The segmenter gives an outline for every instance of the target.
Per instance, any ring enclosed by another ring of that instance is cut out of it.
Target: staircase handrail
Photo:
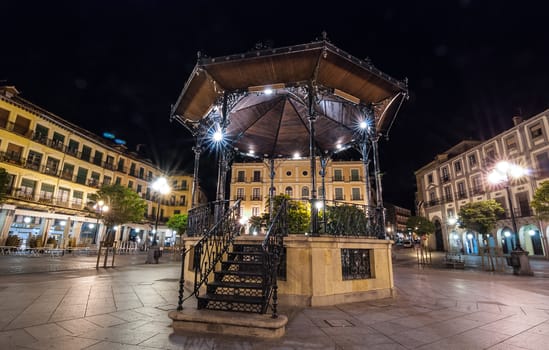
[[[198,297],[200,288],[208,281],[209,277],[217,264],[222,260],[224,254],[226,253],[240,231],[241,225],[239,221],[240,208],[241,200],[239,199],[229,208],[224,212],[221,217],[203,236],[196,244],[188,249],[183,249],[182,256],[182,266],[179,290],[179,300],[177,310],[182,310],[183,301],[193,296]],[[194,250],[193,262],[194,272],[194,288],[192,293],[183,300],[185,257],[192,250]],[[217,201],[219,205],[226,201]]]
[[[280,259],[283,252],[283,237],[288,235],[287,204],[287,200],[283,200],[280,205],[276,214],[271,222],[268,230],[262,244],[262,249],[264,256],[263,262],[264,264],[264,275],[263,280],[264,286],[263,290],[264,302],[262,313],[266,312],[272,298],[272,317],[277,319],[278,291],[278,287],[277,282]]]

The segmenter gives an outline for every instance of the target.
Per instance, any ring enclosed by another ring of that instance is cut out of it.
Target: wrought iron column
[[[274,179],[275,175],[274,166],[274,160],[272,157],[270,160],[269,158],[270,172],[270,179],[269,200],[269,223],[272,223],[274,214],[273,212],[274,204]]]
[[[192,210],[195,206],[197,202],[196,195],[197,195],[198,181],[199,161],[200,162],[201,147],[200,143],[197,139],[197,144],[192,148],[195,154],[194,161],[193,180],[191,196],[191,208]]]
[[[311,234],[314,236],[318,236],[318,209],[315,204],[317,199],[316,178],[316,162],[314,142],[314,123],[316,119],[314,115],[309,115],[310,135],[310,141],[309,139],[310,147],[310,156],[311,160],[310,164],[311,170],[311,184],[312,188],[311,193]]]
[[[373,164],[375,173],[376,193],[376,217],[377,237],[380,238],[385,238],[386,233],[385,230],[385,215],[382,196],[382,184],[381,173],[379,163],[379,159],[378,144],[379,136],[375,135],[375,136],[371,138],[373,155]]]
[[[365,204],[367,212],[368,217],[371,218],[372,199],[371,198],[371,186],[369,168],[370,162],[369,158],[368,145],[368,141],[365,137],[363,141],[360,145],[361,147],[361,153],[363,165],[365,186]]]
[[[322,182],[322,204],[323,221],[322,219],[323,229],[324,233],[326,233],[326,188],[325,183],[326,169],[328,161],[329,158],[325,156],[321,156],[320,159],[320,163],[321,169],[320,173]]]

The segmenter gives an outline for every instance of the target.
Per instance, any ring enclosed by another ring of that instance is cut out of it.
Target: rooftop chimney
[[[520,124],[523,120],[524,119],[520,116],[515,116],[511,119],[513,120],[513,125],[516,126]]]

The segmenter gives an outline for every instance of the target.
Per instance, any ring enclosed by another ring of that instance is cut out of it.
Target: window
[[[20,162],[21,156],[22,158],[23,147],[10,143],[9,143],[7,148],[6,151],[6,155],[7,159],[16,162]]]
[[[74,173],[74,165],[73,165],[66,163],[65,163],[63,167],[62,173],[61,177],[67,180],[71,180],[72,182],[72,178]]]
[[[543,136],[543,132],[542,128],[541,123],[537,123],[529,127],[530,133],[532,139],[536,139],[541,137]]]
[[[461,161],[456,161],[454,164],[454,169],[456,173],[461,173],[462,170]]]
[[[287,176],[291,176],[292,174],[292,172],[291,171],[287,171],[286,174]]]
[[[0,108],[0,126],[1,128],[5,128],[8,122],[9,118],[9,111],[4,109]]]
[[[115,184],[120,185],[122,180],[120,177],[116,177]]]
[[[107,155],[105,163],[105,167],[111,170],[115,169],[114,168],[114,157],[109,155]]]
[[[477,165],[477,161],[476,156],[475,154],[470,154],[468,157],[468,159],[470,167],[475,167]]]
[[[237,176],[237,182],[245,182],[245,171],[238,171]]]
[[[480,176],[476,176],[472,178],[473,194],[481,194],[483,193],[482,184]]]
[[[468,197],[467,196],[466,191],[465,182],[460,182],[457,184],[458,190],[458,196],[460,199]]]
[[[252,216],[259,216],[259,207],[255,206],[253,207],[252,208]]]
[[[94,156],[93,163],[97,165],[101,165],[102,163],[103,153],[99,151],[96,150]]]
[[[59,187],[57,199],[60,203],[67,203],[69,202],[70,194],[70,190],[71,189]]]
[[[291,198],[293,198],[293,188],[290,186],[289,186],[285,188],[285,194]]]
[[[129,189],[133,189],[133,185],[134,185],[133,181],[129,180],[128,183],[128,187]]]
[[[252,200],[256,201],[261,200],[260,189],[261,188],[253,188],[252,191]]]
[[[140,167],[139,172],[139,176],[137,176],[141,179],[144,179],[144,173],[145,171],[143,167]]]
[[[240,199],[244,200],[245,195],[244,188],[237,188],[236,200]]]
[[[185,179],[181,180],[181,190],[186,190],[188,189],[187,180],[183,180]]]
[[[103,184],[106,185],[110,185],[112,181],[112,178],[109,176],[104,176],[103,180]]]
[[[324,198],[324,191],[323,187],[319,187],[318,190],[318,195],[320,198]]]
[[[445,182],[449,181],[450,178],[449,173],[448,167],[444,167],[441,169],[442,173],[442,181]]]
[[[59,133],[55,132],[53,134],[52,142],[51,146],[54,148],[62,150],[64,145],[65,140],[65,136]]]
[[[17,115],[15,123],[13,126],[13,132],[22,135],[26,135],[29,130],[30,124],[30,120],[19,115]]]
[[[344,200],[343,189],[341,188],[335,188],[334,191],[335,191],[334,195],[335,193],[334,199],[337,200]]]
[[[29,151],[27,158],[26,167],[31,169],[38,170],[40,166],[42,158],[42,154],[34,151]]]
[[[543,153],[538,154],[534,157],[536,157],[537,166],[540,178],[541,177],[549,177],[549,157],[547,153],[543,152]]]
[[[433,174],[428,174],[427,176],[427,180],[429,184],[432,184],[434,182],[433,178]]]
[[[309,175],[308,174],[308,172],[306,171],[302,171],[302,175],[305,176]]]
[[[186,203],[186,197],[185,195],[181,195],[180,198],[179,205],[184,206],[188,205]]]
[[[148,176],[146,180],[149,181],[151,181],[153,177],[152,175],[152,171],[148,171]]]
[[[36,186],[36,181],[31,180],[23,178],[21,182],[20,190],[21,194],[25,196],[26,197],[31,197],[34,195],[34,191]]]
[[[57,175],[59,168],[60,161],[59,160],[52,157],[48,157],[47,160],[45,170],[44,168],[46,174],[53,175]]]
[[[77,183],[82,184],[86,184],[88,169],[80,167],[78,169],[76,180]]]
[[[454,209],[448,209],[447,212],[447,217],[450,218],[455,218]]]
[[[335,169],[334,172],[334,181],[343,181],[343,179],[342,170],[340,169]]]
[[[36,124],[35,131],[34,130],[33,140],[34,140],[43,144],[45,144],[47,140],[48,136],[49,130],[48,128],[40,124]]]
[[[514,135],[508,136],[510,137],[505,138],[505,142],[506,148],[508,152],[516,151],[518,147],[517,148],[516,136]]]
[[[137,193],[141,193],[142,191],[142,185],[140,184],[138,184],[136,190]]]
[[[82,205],[83,201],[83,192],[74,190],[76,191],[73,191],[73,204],[80,206]]]
[[[352,188],[352,200],[357,201],[357,200],[361,200],[360,189],[361,188]]]
[[[129,174],[132,176],[136,177],[136,165],[135,163],[131,163],[130,168]]]
[[[84,145],[82,149],[81,158],[82,160],[86,161],[90,161],[91,154],[91,150],[92,151],[90,147]]]
[[[434,190],[431,190],[429,193],[429,203],[430,205],[434,205],[436,202],[436,194]]]
[[[260,182],[261,180],[261,171],[257,170],[254,170],[253,175],[253,182]]]
[[[50,201],[54,198],[53,197],[55,186],[50,184],[42,183],[41,186],[39,196],[39,200],[46,201]]]
[[[359,170],[357,169],[351,169],[351,181],[360,181]]]
[[[453,200],[452,195],[452,191],[451,186],[447,186],[443,188],[445,189],[444,190],[445,200],[447,201],[451,201]]]
[[[118,162],[117,171],[124,172],[125,172],[125,160],[121,158],[120,158]]]
[[[67,151],[69,154],[76,155],[78,152],[79,146],[79,142],[76,141],[71,139],[68,144]]]
[[[92,171],[88,185],[94,187],[99,187],[100,181],[100,174]]]
[[[309,197],[309,188],[306,186],[304,186],[301,191],[301,195],[302,199],[308,199]]]

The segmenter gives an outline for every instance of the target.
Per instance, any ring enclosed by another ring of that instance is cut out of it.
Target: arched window
[[[309,190],[307,186],[304,186],[302,189],[301,193],[302,199],[308,199],[309,197]]]
[[[287,188],[286,186],[285,193],[285,194],[291,198],[293,197],[293,191],[292,187],[288,186]]]

